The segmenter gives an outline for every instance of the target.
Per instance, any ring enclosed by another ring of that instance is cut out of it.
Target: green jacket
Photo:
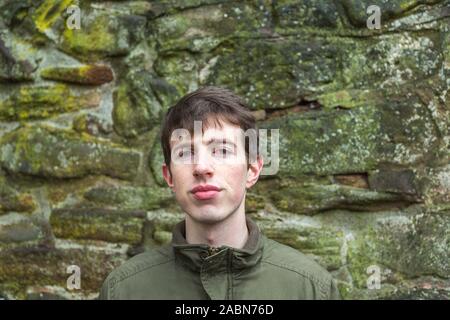
[[[340,297],[334,281],[327,271],[298,251],[268,238],[261,233],[259,227],[247,216],[247,224],[249,235],[246,245],[241,249],[224,246],[214,248],[204,244],[188,244],[185,238],[185,225],[184,220],[175,226],[171,244],[150,250],[135,256],[111,273],[106,279],[101,289],[99,299],[249,299],[339,299]]]

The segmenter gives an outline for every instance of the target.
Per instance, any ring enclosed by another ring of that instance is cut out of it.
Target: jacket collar
[[[206,269],[219,269],[230,266],[230,261],[232,269],[243,269],[251,267],[257,264],[262,257],[264,242],[264,237],[256,223],[246,216],[246,221],[249,232],[248,240],[242,249],[237,249],[224,245],[212,252],[213,248],[206,244],[191,244],[187,243],[186,238],[185,220],[176,224],[173,230],[172,245],[176,259],[189,268],[195,271]]]

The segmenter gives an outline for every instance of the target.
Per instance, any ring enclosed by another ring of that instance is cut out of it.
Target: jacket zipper
[[[229,251],[227,262],[227,280],[228,284],[227,297],[228,300],[233,299],[233,295],[232,292],[233,288],[231,272],[232,272],[232,266],[231,261],[232,257],[232,253],[233,252]],[[208,253],[207,257],[211,256],[219,252],[221,248],[215,247],[208,247]]]
[[[208,257],[213,255],[220,251],[220,248],[214,247],[208,247]]]

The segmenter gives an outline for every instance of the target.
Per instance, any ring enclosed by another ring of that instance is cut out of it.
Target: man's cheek
[[[172,190],[174,194],[175,199],[179,202],[183,200],[182,197],[182,191],[178,183],[174,180],[173,183],[174,185]]]
[[[181,208],[181,209],[185,210],[189,208],[192,204],[192,200],[189,199],[187,195],[183,196],[182,196],[179,194],[175,195],[176,201]]]
[[[233,202],[239,201],[242,199],[243,195],[245,193],[246,187],[245,189],[246,184],[246,180],[242,178],[243,179],[238,179],[238,176],[233,176],[237,179],[231,184],[231,189],[232,194]]]

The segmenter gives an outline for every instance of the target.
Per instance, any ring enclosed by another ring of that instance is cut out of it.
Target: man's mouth
[[[191,192],[196,200],[207,200],[215,198],[219,193],[222,189],[218,187],[213,185],[199,185],[195,187],[191,190]]]

